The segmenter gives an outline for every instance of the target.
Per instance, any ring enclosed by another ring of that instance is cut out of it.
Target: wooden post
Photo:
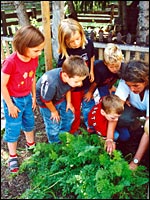
[[[50,10],[49,1],[41,1],[41,8],[42,18],[43,32],[45,37],[45,41],[46,41],[44,49],[45,63],[45,71],[47,71],[53,68],[52,63],[52,47],[51,36],[51,32],[50,15]]]

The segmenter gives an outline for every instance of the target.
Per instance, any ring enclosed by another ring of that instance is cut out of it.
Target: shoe
[[[12,173],[17,173],[19,170],[18,158],[17,157],[15,158],[10,158],[8,161],[9,171]]]

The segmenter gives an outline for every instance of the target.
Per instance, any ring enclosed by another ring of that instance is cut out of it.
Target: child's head
[[[76,55],[72,55],[68,57],[67,57],[63,63],[62,67],[62,71],[65,82],[66,82],[72,87],[81,87],[83,83],[82,82],[88,75],[89,77],[89,71],[87,66],[85,62],[81,56]]]
[[[128,85],[132,92],[136,93],[137,94],[141,93],[143,90],[149,88],[149,65],[142,61],[139,61],[133,60],[123,65],[123,66],[120,74],[121,78],[125,80],[126,84]]]
[[[122,60],[123,62],[123,55],[121,50],[116,44],[112,43],[108,43],[104,51],[104,62],[105,64],[112,73],[118,73],[118,70],[119,72],[121,65]]]
[[[34,51],[30,53],[35,53],[39,51],[40,52],[43,48],[45,39],[43,34],[40,31],[40,30],[35,27],[31,25],[27,25],[20,28],[16,33],[13,39],[13,45],[15,50],[21,55],[27,56],[27,52],[29,49],[33,49]],[[34,49],[35,48],[37,49]]]
[[[105,116],[108,121],[117,121],[119,117],[122,113],[124,109],[124,105],[122,100],[117,96],[113,94],[112,94],[102,97],[101,102],[102,100],[102,105],[101,114]]]
[[[86,38],[83,28],[79,22],[71,18],[66,18],[68,19],[63,19],[59,25],[58,30],[58,34],[59,48],[58,52],[63,55],[62,56],[63,58],[63,56],[67,57],[68,56],[67,51],[66,49],[69,48],[75,49],[80,47],[84,48],[85,45],[87,41]]]

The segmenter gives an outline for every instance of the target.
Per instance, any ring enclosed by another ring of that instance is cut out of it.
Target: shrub
[[[72,135],[68,133],[60,134],[61,144],[54,144],[38,143],[34,153],[29,159],[23,162],[20,168],[21,173],[26,172],[30,179],[30,188],[25,191],[20,197],[24,199],[143,199],[147,197],[148,173],[144,166],[139,166],[137,170],[133,171],[129,170],[128,164],[122,156],[121,152],[115,149],[113,156],[109,156],[104,149],[104,141],[96,135],[90,135],[82,128],[82,134],[77,136]]]

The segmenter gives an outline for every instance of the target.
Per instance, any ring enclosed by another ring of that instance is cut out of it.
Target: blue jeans
[[[84,120],[84,122],[86,126],[86,127],[90,127],[88,125],[88,114],[92,108],[95,104],[95,103],[94,99],[92,99],[88,102],[84,100],[82,100],[82,112]]]
[[[51,117],[51,111],[47,108],[39,108],[44,121],[46,133],[48,138],[48,142],[51,143],[55,143],[53,142],[60,143],[59,134],[67,132],[69,132],[71,128],[72,123],[74,119],[74,115],[70,109],[66,112],[66,101],[63,101],[56,105],[55,106],[56,108],[59,113],[60,117],[60,120],[57,124],[57,122],[50,119]]]
[[[26,132],[29,132],[33,130],[34,128],[35,121],[34,117],[34,113],[32,109],[32,98],[30,93],[29,95],[28,95],[24,97],[11,97],[12,101],[15,106],[19,108],[20,112],[18,112],[18,117],[16,118],[9,116],[8,108],[4,100],[3,99],[4,110],[5,120],[6,118],[5,133],[3,139],[7,142],[14,142],[18,141],[20,134],[21,129]]]
[[[114,134],[114,140],[116,141],[118,139],[121,141],[128,141],[130,137],[130,134],[128,128],[124,127],[117,127]]]

